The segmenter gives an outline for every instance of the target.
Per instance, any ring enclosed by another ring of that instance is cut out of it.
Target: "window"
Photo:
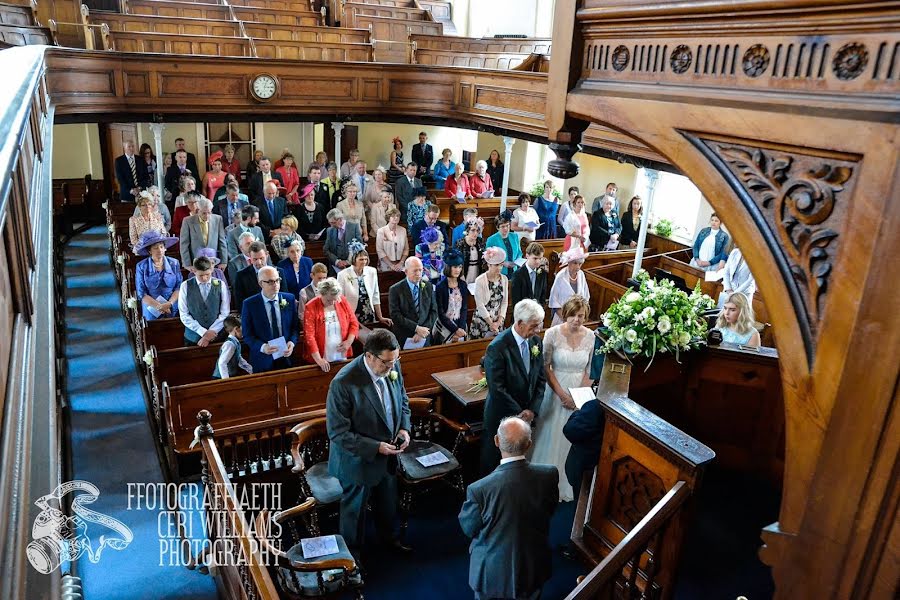
[[[700,191],[687,177],[659,170],[653,200],[653,204],[650,216],[652,225],[664,218],[672,221],[675,236],[692,240],[695,235],[695,231],[702,195]],[[642,197],[646,197],[646,177],[642,168],[640,172],[638,188],[642,191]]]
[[[252,160],[256,144],[254,123],[205,123],[205,151],[204,162],[208,165],[208,156],[217,151],[223,151],[227,144],[231,144],[235,149],[235,156],[244,171],[248,162]]]

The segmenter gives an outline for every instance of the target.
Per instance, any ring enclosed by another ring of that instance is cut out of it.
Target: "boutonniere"
[[[535,358],[539,356],[541,352],[539,347],[536,344],[531,346],[531,353],[532,357],[536,357]]]
[[[426,284],[424,281],[420,281],[419,285],[421,290],[423,290],[426,288]]]
[[[128,297],[126,301],[126,304],[129,309],[135,309],[137,305],[137,303],[136,298],[132,297]]]
[[[389,379],[393,382],[397,381],[398,377],[398,375],[397,371],[393,370],[389,372]]]
[[[279,304],[279,305],[282,309],[286,308],[288,304],[286,300],[283,298],[281,298]]]
[[[219,279],[213,278],[211,283],[215,286],[219,286],[221,282],[218,280]]]
[[[120,265],[124,265],[125,263],[125,257],[123,254],[119,254],[117,257],[117,261]]]
[[[153,362],[152,350],[147,350],[143,356],[143,360],[148,366],[152,366]]]

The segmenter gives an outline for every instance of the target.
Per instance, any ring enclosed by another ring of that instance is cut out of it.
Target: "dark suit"
[[[484,364],[488,393],[484,407],[481,461],[482,473],[490,473],[500,462],[500,453],[494,444],[494,437],[503,418],[517,415],[528,408],[537,416],[544,395],[546,380],[544,371],[542,342],[539,337],[533,336],[528,340],[530,364],[527,373],[523,364],[520,351],[511,328],[501,332],[490,344],[485,353]],[[532,347],[538,347],[538,352],[531,351]],[[391,317],[395,318],[392,310]]]
[[[338,260],[349,260],[349,250],[348,246],[352,240],[356,239],[361,243],[363,240],[360,225],[349,221],[345,221],[344,232],[343,239],[339,239],[339,230],[333,227],[327,228],[324,250],[330,273],[335,275],[339,269],[336,265]]]
[[[577,501],[584,472],[591,470],[597,466],[600,454],[605,422],[605,413],[599,401],[595,399],[587,402],[578,410],[573,411],[563,428],[563,434],[572,444],[565,463],[565,470],[567,478],[574,491],[576,501]]]
[[[408,338],[414,337],[416,326],[426,327],[430,332],[437,318],[437,308],[433,286],[423,278],[424,286],[420,285],[419,305],[417,310],[409,285],[408,278],[404,279],[390,287],[389,296],[390,317],[393,322],[392,330],[402,348]]]
[[[200,183],[200,173],[197,162],[196,157],[193,153],[186,152],[187,156],[186,167],[198,181],[198,187]],[[176,152],[171,153],[172,164],[175,165],[176,163]]]
[[[387,376],[384,381],[391,405],[392,423],[388,422],[387,413],[362,355],[354,359],[340,370],[330,384],[326,402],[327,433],[331,442],[328,463],[328,473],[340,481],[343,489],[340,507],[340,532],[350,549],[356,552],[362,547],[365,530],[365,510],[368,498],[372,497],[377,529],[382,538],[392,538],[393,519],[396,509],[395,458],[380,454],[378,450],[380,443],[394,441],[401,429],[411,431],[409,402],[398,368],[396,382]]]
[[[432,146],[429,144],[425,144],[425,148],[423,152],[421,144],[416,144],[412,149],[412,162],[414,162],[418,165],[419,169],[416,173],[420,176],[429,174],[435,161],[434,160],[434,155]]]
[[[549,541],[550,521],[558,502],[558,472],[555,466],[528,463],[523,459],[498,466],[491,474],[469,485],[466,500],[459,514],[459,522],[465,534],[472,539],[469,549],[470,555],[469,584],[478,598],[492,598],[514,599],[534,597],[551,575],[552,556]]]
[[[511,306],[515,307],[518,302],[523,299],[532,299],[542,305],[546,305],[549,289],[547,283],[547,274],[546,270],[540,270],[536,272],[535,279],[534,290],[532,286],[528,267],[524,267],[517,269],[510,281],[510,289]]]
[[[410,228],[410,238],[415,246],[421,243],[421,234],[428,226],[424,220],[420,220]],[[442,234],[445,246],[449,248],[451,244],[451,240],[447,225],[443,221],[437,220],[434,225]]]
[[[184,175],[191,175],[197,182],[198,189],[200,187],[202,182],[198,179],[197,171],[192,171],[183,173],[177,165],[173,163],[166,171],[164,183],[166,190],[170,192],[175,199],[181,193],[179,184],[180,178]]]
[[[254,199],[251,203],[259,209],[259,226],[263,234],[263,241],[268,244],[270,241],[270,232],[281,227],[281,222],[283,217],[288,215],[286,200],[282,197],[273,198],[274,216],[270,215],[267,202],[264,196],[258,200]]]
[[[264,197],[263,188],[263,175],[261,170],[253,175],[249,182],[248,192],[249,191],[251,201],[256,205],[258,200],[262,201]],[[283,188],[284,184],[281,174],[271,170],[270,174],[271,178],[277,180],[278,186]]]
[[[413,189],[424,187],[420,178],[414,178],[414,183],[410,184],[409,180],[404,173],[396,182],[394,186],[395,190],[395,198],[400,209],[401,213],[401,221],[407,223],[407,205],[414,200]]]
[[[258,280],[256,269],[252,265],[239,270],[232,283],[232,309],[238,312],[242,311],[243,302],[254,295],[259,294],[261,289]],[[282,269],[278,268],[279,276],[284,282],[286,279],[286,274]]]
[[[279,336],[274,336],[270,322],[266,304],[261,293],[252,296],[242,305],[241,316],[241,325],[244,341],[248,345],[250,352],[250,362],[253,367],[253,373],[259,373],[273,370],[273,368],[289,367],[292,363],[292,357],[301,350],[297,347],[299,330],[296,304],[294,296],[290,294],[279,292],[279,302],[284,301],[284,306],[280,307],[281,323],[280,335],[288,342],[293,342],[295,346],[294,352],[289,357],[276,360],[261,351],[262,345]]]
[[[124,202],[135,202],[135,199],[130,191],[135,187],[146,188],[151,185],[150,175],[147,170],[147,165],[145,160],[137,155],[133,155],[137,180],[135,180],[127,157],[123,154],[115,159],[115,174],[119,187],[119,192],[120,200]]]
[[[231,225],[228,208],[229,204],[227,198],[223,198],[214,203],[214,207],[213,209],[215,213],[222,217],[223,222],[226,226]],[[237,203],[237,213],[240,214],[241,209],[249,204],[248,200],[238,198]]]

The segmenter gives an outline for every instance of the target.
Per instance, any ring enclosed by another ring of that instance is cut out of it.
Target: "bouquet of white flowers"
[[[706,337],[707,325],[701,313],[714,306],[714,301],[700,291],[699,283],[690,295],[678,289],[668,280],[654,281],[645,270],[641,270],[636,278],[640,283],[640,290],[629,292],[610,307],[602,318],[604,327],[608,330],[608,339],[601,351],[606,352],[617,350],[650,358],[652,362],[658,352],[673,352],[679,359],[679,352],[698,347]]]

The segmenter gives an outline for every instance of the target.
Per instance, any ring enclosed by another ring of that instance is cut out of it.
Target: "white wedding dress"
[[[573,489],[565,476],[565,463],[571,444],[565,437],[562,430],[572,411],[564,407],[548,382],[542,404],[537,418],[534,444],[531,462],[556,466],[559,473],[559,489],[560,501],[573,501]],[[588,329],[584,328],[583,337],[578,347],[572,349],[560,331],[564,324],[549,328],[544,336],[543,347],[545,363],[549,362],[560,385],[563,389],[581,387],[584,376],[589,369],[594,347],[594,337]]]

